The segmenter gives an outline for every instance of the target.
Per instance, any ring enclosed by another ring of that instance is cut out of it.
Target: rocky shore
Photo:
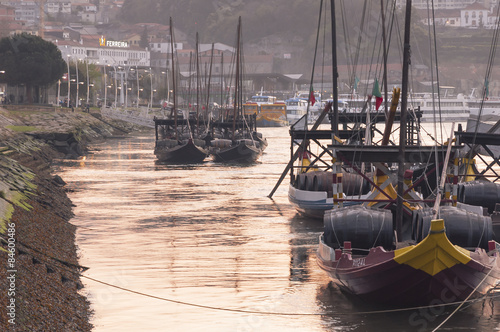
[[[85,154],[87,146],[94,141],[140,129],[134,125],[86,113],[58,110],[52,111],[8,110],[0,108],[0,307],[0,331],[89,331],[93,328],[90,322],[91,312],[90,303],[81,293],[82,284],[79,275],[86,267],[79,266],[75,241],[75,227],[69,222],[72,217],[72,204],[66,194],[64,180],[51,172],[51,162],[56,158],[78,158]]]

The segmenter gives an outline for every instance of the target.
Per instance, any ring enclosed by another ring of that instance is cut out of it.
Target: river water
[[[290,141],[287,128],[262,128],[270,144],[258,164],[250,166],[230,166],[208,162],[198,165],[179,166],[157,165],[153,153],[154,135],[152,131],[109,140],[92,146],[93,152],[83,161],[59,161],[54,170],[68,183],[69,195],[75,205],[72,223],[78,227],[76,238],[81,264],[90,268],[83,273],[84,293],[92,303],[94,331],[374,331],[429,331],[441,323],[456,307],[380,312],[386,309],[358,302],[331,285],[328,276],[316,265],[315,252],[323,222],[304,219],[296,214],[287,197],[288,176],[271,200],[267,196],[276,183],[290,157]],[[489,300],[469,306],[455,314],[441,330],[484,331],[500,330],[500,302]]]

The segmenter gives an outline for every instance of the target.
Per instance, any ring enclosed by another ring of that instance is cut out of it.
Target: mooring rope
[[[118,289],[135,294],[164,301],[188,306],[221,311],[251,314],[265,315],[288,316],[323,316],[335,314],[340,316],[357,314],[358,315],[362,315],[385,314],[433,308],[451,306],[459,304],[460,308],[464,303],[471,303],[479,301],[477,300],[469,300],[467,299],[461,302],[443,303],[434,305],[405,308],[358,312],[347,312],[343,313],[339,312],[300,313],[273,312],[265,311],[259,311],[242,309],[226,308],[193,303],[161,297],[129,289],[115,285],[93,278],[80,274],[81,277],[85,278],[104,285]],[[495,298],[500,297],[500,294],[489,297],[490,298]],[[481,298],[482,300],[487,298]]]
[[[433,332],[440,328],[442,325],[466,303],[473,303],[483,301],[487,299],[493,299],[500,298],[500,293],[489,296],[486,294],[481,298],[469,300],[470,297],[486,279],[492,271],[492,268],[481,282],[464,301],[437,304],[433,305],[391,309],[357,312],[336,312],[332,311],[328,312],[308,313],[294,313],[280,312],[262,311],[242,309],[211,306],[167,298],[129,289],[87,276],[81,273],[78,269],[86,270],[88,267],[79,266],[71,263],[66,262],[46,254],[16,241],[19,244],[23,246],[27,249],[32,250],[38,254],[62,264],[59,268],[80,277],[117,289],[134,294],[167,302],[205,309],[237,313],[263,315],[286,316],[322,316],[335,315],[339,316],[356,315],[371,315],[393,313],[403,312],[459,305],[451,315],[436,328]],[[1,242],[7,241],[2,237],[0,237]],[[73,270],[68,267],[74,267],[78,270]],[[25,253],[34,257],[33,253]]]
[[[439,329],[457,312],[469,299],[477,290],[484,282],[489,276],[493,270],[497,260],[498,256],[496,256],[492,264],[492,266],[490,270],[485,276],[482,280],[474,289],[468,296],[446,319],[431,332],[433,332],[437,331]]]

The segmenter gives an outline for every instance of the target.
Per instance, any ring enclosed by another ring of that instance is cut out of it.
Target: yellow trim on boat
[[[400,264],[405,264],[417,269],[421,270],[432,276],[436,275],[440,272],[457,264],[466,264],[471,260],[469,251],[458,246],[452,244],[447,237],[445,232],[444,221],[442,218],[437,220],[432,220],[430,232],[423,241],[416,245],[396,250],[394,260]]]
[[[344,143],[344,141],[341,141],[343,140],[338,137],[339,136],[334,135],[333,137],[335,141],[336,141],[340,144],[343,145]]]
[[[310,167],[311,163],[311,162],[308,156],[307,158],[303,158],[301,162],[301,168],[300,173],[304,173],[316,171],[320,170],[316,167]]]
[[[397,200],[397,192],[395,187],[391,183],[386,186],[383,190],[386,194],[383,193],[374,187],[373,192],[377,192],[376,196],[373,199],[373,201],[367,204],[370,208],[377,204],[382,200],[388,200],[387,194],[393,200]],[[389,176],[385,175],[374,175],[374,182],[381,188],[385,182],[389,180]],[[412,206],[407,202],[402,203],[408,208],[413,210],[417,208]]]
[[[373,191],[377,191],[377,195],[374,198],[375,201],[368,203],[368,206],[372,207],[373,206],[379,202],[376,201],[381,200],[388,200],[388,197],[383,193],[378,190],[379,189],[374,188]],[[392,184],[388,184],[383,190],[391,199],[395,200],[397,197],[397,193],[395,189]],[[389,176],[385,175],[375,175],[374,178],[374,182],[380,187],[387,181],[389,180]]]
[[[476,160],[474,159],[463,158],[462,160],[462,164],[467,165],[467,167],[465,173],[466,174],[465,181],[466,182],[474,181],[476,179],[476,175],[474,171],[474,165],[476,164]]]

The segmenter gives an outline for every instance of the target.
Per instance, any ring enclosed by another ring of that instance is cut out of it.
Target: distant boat
[[[211,140],[209,152],[215,162],[236,163],[243,163],[247,164],[256,162],[267,145],[267,141],[261,134],[257,132],[256,119],[256,113],[250,111],[250,114],[244,114],[249,110],[245,110],[243,106],[240,81],[243,67],[241,54],[242,50],[241,31],[241,18],[240,16],[238,21],[237,36],[236,59],[235,64],[236,68],[235,73],[235,88],[234,95],[236,96],[233,109],[232,114],[228,116],[226,121],[214,121],[211,126],[211,131],[216,139]]]
[[[278,127],[287,126],[288,122],[286,119],[286,104],[277,102],[271,104],[263,103],[260,104],[249,101],[243,105],[245,115],[251,115],[255,114],[256,118],[256,123],[257,127]]]
[[[281,127],[286,126],[290,123],[287,119],[287,108],[285,103],[276,102],[273,104],[262,104],[260,107],[260,112],[257,117],[257,127]]]
[[[260,106],[260,105],[265,104],[273,104],[275,103],[277,98],[274,96],[265,95],[259,94],[261,95],[256,95],[251,97],[250,100],[247,101],[248,104],[254,103]]]
[[[216,162],[242,163],[245,164],[254,163],[261,156],[263,151],[257,143],[250,139],[240,139],[235,141],[226,139],[218,139],[213,141],[212,142],[212,147],[211,154]]]
[[[409,107],[414,110],[419,109],[422,113],[421,122],[435,122],[433,121],[449,122],[466,121],[469,117],[471,100],[467,98],[462,94],[458,94],[457,96],[444,96],[439,98],[436,96],[432,97],[432,94],[428,93],[416,94],[416,93],[409,96]]]
[[[163,119],[154,118],[155,128],[155,145],[154,152],[158,162],[173,163],[198,163],[203,162],[208,155],[208,151],[204,140],[199,139],[207,130],[206,125],[200,124],[199,119],[195,119],[190,116],[189,112],[183,112],[177,109],[176,86],[176,82],[175,75],[172,75],[173,102],[169,118]],[[171,48],[173,49],[174,41],[172,17],[170,18]],[[172,73],[176,72],[174,59],[175,59],[173,52],[171,61],[172,67]]]
[[[470,119],[476,122],[479,116],[481,120],[483,122],[496,121],[500,120],[500,97],[491,97],[484,100],[480,99],[472,99],[469,101],[470,113]]]
[[[296,97],[294,98],[290,98],[285,100],[286,108],[286,118],[288,122],[292,125],[294,124],[306,115],[307,111],[307,101],[303,99]]]
[[[155,128],[155,144],[154,153],[158,161],[158,162],[173,163],[198,163],[203,162],[208,155],[208,151],[206,148],[206,142],[203,140],[191,138],[188,133],[180,137],[175,138],[175,128],[188,128],[189,125],[195,126],[195,120],[180,120],[176,121],[169,119],[158,119],[154,118]]]

